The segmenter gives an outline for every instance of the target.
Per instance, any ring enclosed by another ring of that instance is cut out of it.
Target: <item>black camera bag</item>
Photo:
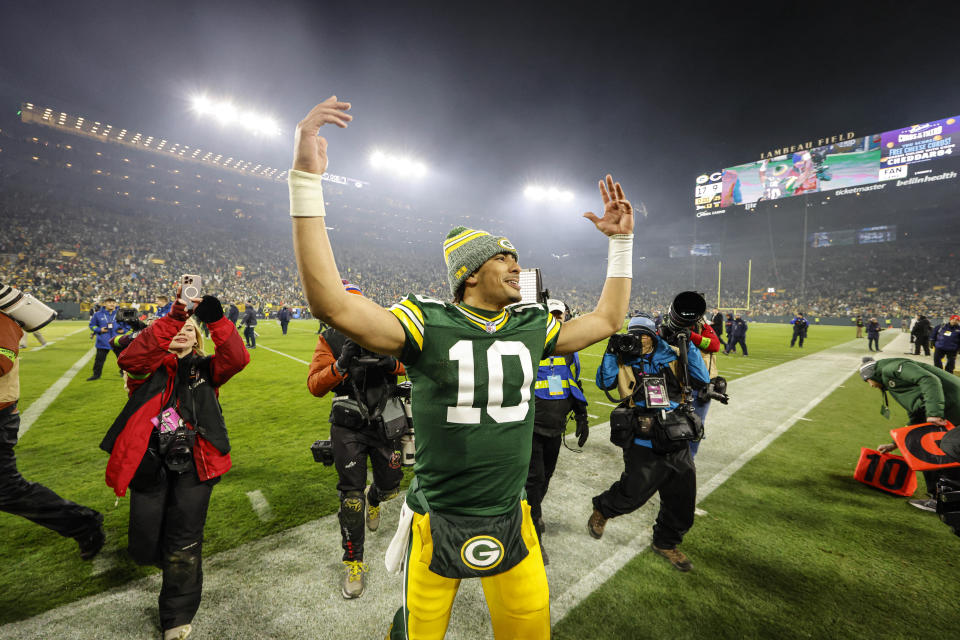
[[[388,441],[393,441],[399,439],[407,427],[407,417],[401,400],[398,397],[392,396],[387,398],[376,418],[379,432],[382,438]]]
[[[629,447],[633,440],[634,436],[634,429],[636,422],[635,407],[622,405],[615,408],[610,415],[610,439],[611,443],[618,447],[625,448]]]
[[[361,430],[367,426],[368,422],[365,411],[356,400],[342,396],[334,398],[331,407],[331,411],[329,420],[331,424],[342,427],[354,430]]]
[[[672,411],[662,411],[657,414],[652,441],[654,450],[659,453],[670,453],[687,447],[689,442],[702,440],[703,432],[703,424],[701,419],[694,411],[692,405],[682,404]]]

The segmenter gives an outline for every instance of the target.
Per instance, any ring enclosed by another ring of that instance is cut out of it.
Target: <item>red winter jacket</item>
[[[158,415],[170,399],[179,366],[188,364],[197,368],[200,372],[194,393],[200,400],[201,408],[209,412],[215,410],[217,420],[212,421],[214,429],[204,438],[202,424],[198,432],[193,455],[199,479],[205,481],[221,475],[230,469],[229,445],[217,402],[219,387],[249,364],[250,357],[234,325],[224,317],[207,325],[215,347],[215,355],[202,357],[192,354],[181,359],[167,350],[173,337],[179,332],[185,322],[171,314],[158,319],[141,333],[119,356],[119,365],[129,375],[128,388],[131,398],[120,417],[108,433],[100,447],[111,453],[106,472],[106,484],[114,489],[116,495],[123,497],[146,452],[154,426],[150,420]],[[213,401],[204,403],[203,393],[211,394]],[[210,439],[220,442],[219,450]]]

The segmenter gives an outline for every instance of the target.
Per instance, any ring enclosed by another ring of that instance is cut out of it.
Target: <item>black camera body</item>
[[[136,308],[119,308],[116,313],[116,322],[130,323],[138,319],[137,312]]]
[[[193,449],[195,442],[196,434],[193,430],[186,427],[181,427],[172,432],[161,432],[158,437],[158,451],[163,458],[166,466],[170,471],[182,473],[191,470],[193,463]]]
[[[725,378],[721,376],[717,376],[711,380],[710,384],[705,389],[701,391],[702,395],[710,399],[718,401],[725,405],[729,403],[729,397],[726,393],[727,387],[727,382]]]
[[[641,335],[636,333],[626,333],[624,334],[615,334],[610,337],[608,345],[608,351],[618,356],[621,360],[634,359],[643,355]]]
[[[937,503],[936,512],[941,521],[947,525],[955,535],[960,536],[960,482],[941,477],[938,482],[937,491]]]
[[[316,440],[311,447],[311,449],[315,462],[321,463],[325,466],[332,466],[334,462],[333,446],[331,440]]]
[[[116,315],[116,321],[127,324],[133,331],[140,331],[147,326],[139,319],[137,311],[135,308],[118,308]]]

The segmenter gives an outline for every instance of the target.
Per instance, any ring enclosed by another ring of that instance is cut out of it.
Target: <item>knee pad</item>
[[[364,523],[364,512],[365,500],[362,492],[354,491],[340,493],[340,506],[338,515],[341,527],[346,528],[358,527],[362,530]]]
[[[201,547],[199,542],[185,548],[177,549],[164,555],[164,564],[163,569],[168,578],[177,583],[190,581],[195,577],[200,566]]]

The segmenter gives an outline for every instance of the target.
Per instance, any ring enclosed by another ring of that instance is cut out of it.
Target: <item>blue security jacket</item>
[[[939,326],[937,330],[933,335],[931,339],[935,341],[934,347],[946,351],[957,351],[960,347],[960,326],[954,326],[948,323]]]
[[[678,355],[672,350],[668,344],[657,336],[655,340],[655,348],[651,354],[623,362],[633,368],[639,385],[642,374],[661,374],[670,363],[678,359]],[[619,368],[616,355],[608,352],[604,356],[596,375],[596,383],[599,388],[608,390],[616,387]],[[691,380],[696,380],[705,384],[710,382],[709,372],[698,349],[694,348],[688,348],[688,369]],[[638,445],[652,448],[652,443],[648,440],[638,438],[633,441]],[[635,399],[636,406],[645,407],[642,391]],[[670,398],[670,409],[676,408],[679,403]]]
[[[580,375],[580,363],[578,354],[574,352],[572,363],[568,366],[564,356],[553,356],[540,361],[534,391],[536,397],[541,399],[550,400],[564,399],[572,395],[578,401],[586,403],[586,399],[577,383]],[[557,376],[554,385],[554,391],[550,389],[550,376]]]
[[[93,314],[90,320],[89,327],[96,337],[96,349],[111,349],[111,340],[116,336],[127,332],[130,328],[125,324],[116,322],[116,310],[109,312],[104,309],[102,309]]]
[[[741,338],[745,338],[748,328],[747,322],[742,319],[738,320],[734,320],[732,327],[730,331],[730,336],[733,341]]]
[[[804,317],[796,316],[789,322],[793,325],[793,330],[794,334],[800,335],[806,338],[808,323]]]

